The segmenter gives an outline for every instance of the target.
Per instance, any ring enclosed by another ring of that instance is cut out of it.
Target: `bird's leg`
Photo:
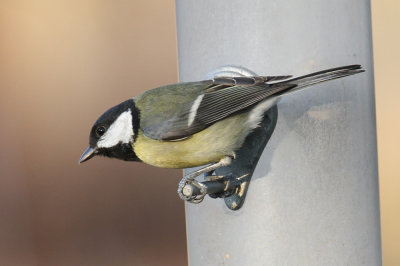
[[[205,173],[212,173],[215,169],[229,165],[232,161],[232,157],[226,156],[218,162],[195,171],[183,177],[179,183],[178,190],[178,194],[181,199],[187,201],[194,203],[200,203],[204,198],[207,193],[206,188],[202,183],[198,182],[195,178]],[[200,190],[200,195],[198,196],[187,195],[191,193],[185,193],[184,189],[186,185],[192,185],[196,187]]]

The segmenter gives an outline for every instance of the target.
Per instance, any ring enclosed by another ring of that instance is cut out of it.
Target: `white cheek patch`
[[[109,148],[114,146],[120,143],[129,143],[134,135],[132,125],[132,116],[130,108],[129,110],[122,113],[120,115],[111,125],[103,136],[99,140],[97,143],[97,147],[102,148]]]

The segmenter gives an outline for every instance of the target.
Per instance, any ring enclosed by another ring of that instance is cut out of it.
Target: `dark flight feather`
[[[317,72],[295,78],[289,78],[292,76],[280,76],[232,77],[217,77],[210,81],[204,81],[196,83],[186,83],[196,87],[198,92],[192,96],[192,100],[182,105],[178,112],[166,112],[162,115],[162,121],[153,124],[143,122],[142,127],[144,134],[149,137],[158,140],[178,140],[194,134],[202,130],[216,122],[256,104],[270,97],[279,96],[286,93],[294,91],[319,83],[338,78],[358,73],[363,71],[359,65],[351,65]],[[192,107],[197,98],[199,102],[197,108]],[[203,84],[203,88],[199,89],[201,84]],[[199,96],[202,98],[200,102]]]

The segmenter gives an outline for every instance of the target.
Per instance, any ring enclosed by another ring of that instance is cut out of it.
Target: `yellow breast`
[[[148,138],[139,130],[136,140],[133,146],[136,155],[145,163],[156,166],[166,168],[186,168],[198,166],[218,161],[227,155],[234,156],[234,151],[240,148],[251,129],[245,126],[247,117],[247,113],[236,115],[220,121],[186,139],[175,141],[160,141]]]

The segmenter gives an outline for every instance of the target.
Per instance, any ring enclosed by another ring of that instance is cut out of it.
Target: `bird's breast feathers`
[[[146,137],[140,130],[133,147],[138,157],[144,162],[151,165],[167,168],[185,168],[198,166],[218,161],[227,155],[234,156],[234,152],[240,148],[246,137],[252,128],[238,125],[245,125],[250,113],[241,113],[227,118],[218,122],[199,132],[185,139],[174,141],[164,141],[156,140]]]

